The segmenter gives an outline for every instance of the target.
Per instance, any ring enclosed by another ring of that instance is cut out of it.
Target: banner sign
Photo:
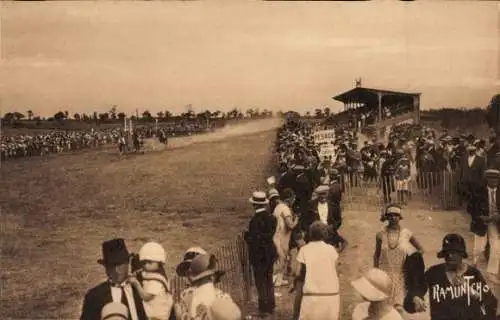
[[[319,144],[326,142],[330,142],[335,140],[335,130],[333,129],[329,130],[322,130],[314,132],[313,136],[314,140],[314,143],[318,145]]]
[[[412,124],[414,123],[414,119],[407,119],[409,120],[402,121],[398,123],[397,124],[397,125]]]
[[[323,144],[325,145],[321,145],[319,155],[322,159],[329,158],[335,159],[335,146],[331,144]]]

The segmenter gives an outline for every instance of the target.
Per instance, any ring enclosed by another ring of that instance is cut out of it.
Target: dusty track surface
[[[270,153],[275,136],[275,131],[265,131],[277,126],[280,122],[257,122],[218,131],[205,137],[198,136],[171,140],[178,147],[162,152],[154,152],[143,155],[128,155],[119,160],[115,147],[79,153],[21,160],[3,164],[0,169],[1,251],[2,271],[0,305],[0,319],[73,319],[77,317],[85,291],[105,279],[104,270],[96,262],[100,255],[101,241],[117,236],[125,238],[131,251],[137,251],[144,242],[152,239],[163,244],[168,254],[168,267],[171,272],[189,246],[198,245],[213,251],[224,242],[234,239],[247,223],[253,211],[247,200],[253,189],[261,187],[270,172]]]

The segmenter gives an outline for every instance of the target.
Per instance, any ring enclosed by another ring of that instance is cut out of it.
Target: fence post
[[[244,239],[244,233],[238,237],[238,250],[240,262],[242,268],[244,289],[244,298],[245,302],[251,301],[252,297],[252,276],[251,267],[249,262],[249,258],[248,251],[246,243]]]

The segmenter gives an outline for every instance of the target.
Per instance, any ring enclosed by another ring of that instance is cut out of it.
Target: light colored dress
[[[148,319],[157,320],[168,320],[173,306],[173,297],[171,293],[170,284],[168,280],[162,275],[158,273],[148,272],[143,271],[142,273],[144,290],[149,293],[156,295],[152,300],[143,303]]]
[[[411,231],[405,228],[400,228],[399,235],[399,239],[393,245],[392,238],[386,226],[378,235],[382,242],[381,245],[381,250],[379,262],[379,268],[387,273],[390,277],[393,283],[390,299],[391,304],[396,305],[403,305],[406,292],[405,288],[404,273],[403,266],[407,256],[413,254],[416,250],[410,241],[413,235]],[[389,242],[389,238],[392,240]],[[397,231],[395,235],[397,236]]]
[[[277,250],[278,258],[276,262],[275,268],[275,272],[284,273],[286,266],[286,259],[289,253],[289,244],[292,230],[288,228],[285,221],[287,217],[292,217],[292,211],[285,203],[281,202],[275,207],[273,214],[277,220],[277,224],[275,233],[273,237],[273,241]]]
[[[309,243],[300,248],[297,258],[298,262],[306,265],[306,272],[305,281],[303,287],[303,293],[299,320],[335,320],[340,319],[340,310],[339,279],[337,273],[336,266],[338,258],[338,253],[334,247],[322,241],[309,242]]]
[[[212,304],[217,299],[232,299],[231,296],[217,288],[211,282],[197,287],[190,287],[186,289],[181,293],[180,300],[176,306],[177,318],[183,320],[189,320],[208,319],[205,314]]]

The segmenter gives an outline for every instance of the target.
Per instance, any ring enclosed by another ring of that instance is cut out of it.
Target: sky
[[[446,107],[482,107],[487,105],[493,94],[500,92],[500,6],[495,2],[384,2],[261,2],[249,0],[235,3],[226,1],[165,2],[3,2],[0,6],[1,49],[0,72],[1,112],[34,110],[35,114],[50,116],[60,110],[79,112],[108,111],[112,105],[129,114],[137,110],[184,112],[190,103],[196,111],[208,109],[226,111],[236,106],[244,111],[250,107],[261,109],[311,111],[318,107],[330,106],[332,110],[339,111],[343,106],[330,97],[353,88],[355,78],[361,77],[365,87],[422,93],[421,108],[426,109]]]

